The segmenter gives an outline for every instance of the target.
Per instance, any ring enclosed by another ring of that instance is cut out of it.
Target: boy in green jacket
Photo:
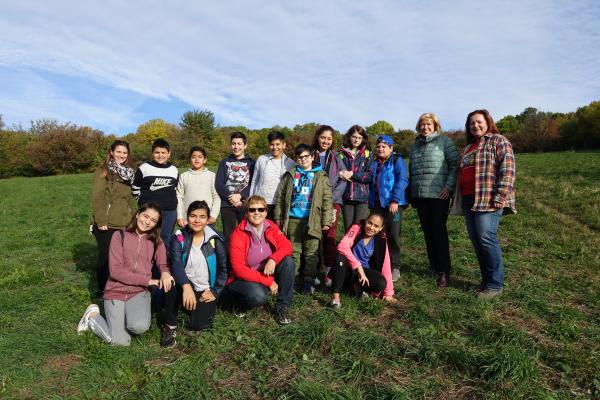
[[[313,161],[312,148],[305,144],[300,144],[295,149],[297,164],[284,174],[276,192],[275,201],[274,218],[278,225],[291,241],[293,246],[293,255],[297,273],[303,260],[304,267],[303,284],[303,294],[314,293],[314,280],[317,274],[319,240],[323,237],[321,232],[329,230],[332,222],[333,213],[332,208],[332,192],[329,180],[320,166],[313,167]]]

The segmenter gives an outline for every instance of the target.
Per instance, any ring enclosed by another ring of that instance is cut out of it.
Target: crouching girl
[[[163,288],[167,293],[171,288],[173,279],[168,268],[165,246],[160,238],[161,220],[161,213],[159,204],[150,202],[142,205],[124,230],[116,231],[112,236],[109,248],[109,276],[104,293],[104,306],[106,317],[101,316],[97,304],[91,304],[86,310],[78,325],[78,334],[88,329],[108,343],[126,346],[130,344],[132,334],[141,335],[149,329],[151,318],[151,295],[147,287],[154,285]],[[153,261],[157,265],[161,273],[160,279],[150,279]]]
[[[169,259],[172,272],[175,278],[176,286],[173,290],[165,294],[164,322],[161,338],[161,346],[166,348],[176,346],[177,313],[181,305],[189,312],[189,328],[193,331],[211,329],[216,310],[217,298],[221,292],[227,280],[227,256],[224,242],[220,235],[209,226],[210,210],[208,204],[204,201],[193,201],[189,206],[187,212],[187,225],[172,236],[169,249]]]
[[[341,290],[354,287],[355,291],[370,292],[374,297],[378,297],[390,302],[394,302],[394,292],[387,241],[385,237],[380,234],[384,225],[384,219],[382,215],[377,213],[371,213],[367,219],[360,225],[356,224],[352,225],[337,247],[338,251],[338,259],[332,271],[332,307],[337,308],[341,307],[340,294]]]

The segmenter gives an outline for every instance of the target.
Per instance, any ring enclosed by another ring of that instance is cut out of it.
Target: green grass
[[[160,333],[154,322],[149,333],[133,340],[131,348],[110,347],[89,333],[78,337],[75,326],[94,292],[95,241],[89,234],[91,175],[0,180],[0,398],[159,398],[393,399],[515,399],[526,398],[543,399],[600,398],[600,153],[550,153],[517,155],[517,215],[503,218],[500,233],[506,266],[506,291],[500,300],[479,302],[472,293],[479,280],[478,266],[461,217],[449,219],[454,284],[444,292],[438,292],[428,275],[423,238],[414,210],[405,210],[403,228],[403,272],[397,288],[399,302],[389,307],[372,300],[343,299],[343,308],[335,312],[325,307],[329,296],[323,292],[313,297],[297,296],[291,314],[294,324],[280,328],[265,310],[254,310],[243,320],[219,309],[213,331],[196,336],[181,332],[177,349],[164,351],[158,345]]]

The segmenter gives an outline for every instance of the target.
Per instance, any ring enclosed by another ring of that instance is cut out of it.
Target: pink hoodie
[[[134,232],[123,231],[124,235],[123,244],[121,241],[121,234],[116,230],[111,239],[111,243],[109,249],[109,278],[106,285],[104,293],[104,299],[109,300],[118,300],[125,301],[146,290],[151,277],[152,262],[152,258],[154,251],[154,245],[152,241],[148,240],[146,235],[139,236]],[[161,273],[169,270],[167,262],[165,245],[161,242],[156,249],[155,260]]]
[[[354,270],[361,266],[361,263],[357,260],[352,251],[353,246],[357,236],[361,234],[361,229],[360,225],[354,224],[349,229],[338,245],[337,248],[340,254],[347,258],[352,269]],[[383,293],[384,296],[392,296],[394,293],[394,289],[392,279],[390,258],[386,240],[384,262],[380,271],[384,278],[386,279],[387,285]]]

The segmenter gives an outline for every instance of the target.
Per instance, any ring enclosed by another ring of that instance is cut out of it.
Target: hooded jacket
[[[219,295],[225,285],[228,275],[227,254],[224,242],[220,235],[209,226],[205,226],[204,231],[204,241],[201,246],[201,251],[205,258],[208,266],[209,278],[209,283],[211,290],[215,296]],[[187,226],[175,232],[171,239],[169,249],[169,261],[172,275],[179,286],[186,284],[191,284],[185,271],[192,244],[193,234]]]
[[[370,186],[369,207],[374,208],[375,200],[377,197],[382,208],[388,207],[391,202],[395,202],[399,205],[402,206],[407,204],[406,190],[408,186],[408,173],[403,159],[398,153],[392,153],[388,158],[381,163],[376,158],[372,163],[371,169],[373,178]],[[378,169],[381,169],[378,176]]]
[[[343,171],[347,170],[345,165],[334,150],[329,149],[326,152],[324,165],[322,167],[329,180],[332,192],[332,200],[333,204],[343,204],[343,194],[346,188],[347,182],[339,178],[339,171]],[[320,165],[319,159],[320,159],[319,151],[315,149],[314,156],[314,163]]]
[[[333,217],[332,200],[332,192],[329,180],[320,167],[313,168],[314,174],[310,199],[310,208],[308,220],[309,229],[308,234],[313,237],[321,239],[322,235],[322,226],[326,225],[331,226]],[[283,221],[283,227],[282,231],[287,234],[291,204],[293,184],[296,177],[299,166],[295,166],[284,174],[281,182],[278,187],[275,199],[274,219]]]
[[[369,150],[363,147],[354,154],[350,150],[345,148],[341,148],[338,154],[347,170],[352,171],[353,175],[350,181],[346,183],[346,188],[343,194],[343,201],[355,201],[361,203],[368,203],[369,199],[369,185],[372,179],[371,165],[372,161]]]
[[[93,213],[93,223],[98,226],[107,226],[113,229],[121,229],[125,227],[131,219],[133,212],[133,198],[130,186],[122,181],[117,175],[109,171],[106,176],[103,176],[103,168],[100,167],[95,170],[93,177],[92,203]]]

